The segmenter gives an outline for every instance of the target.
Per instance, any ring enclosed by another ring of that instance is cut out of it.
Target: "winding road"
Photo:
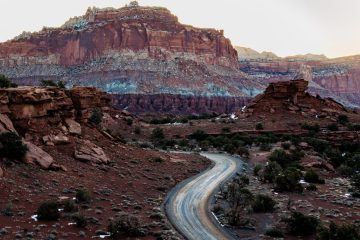
[[[192,240],[212,240],[233,239],[233,237],[226,232],[217,221],[208,208],[210,199],[219,187],[219,186],[237,173],[242,165],[242,161],[238,158],[233,157],[225,154],[209,153],[202,153],[201,155],[211,160],[215,165],[211,168],[177,185],[169,194],[165,204],[165,209],[168,217],[177,230],[187,239]]]

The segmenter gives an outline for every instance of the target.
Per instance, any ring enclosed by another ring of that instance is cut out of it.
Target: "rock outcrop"
[[[282,81],[270,83],[263,94],[260,94],[253,99],[239,115],[241,117],[255,117],[266,118],[274,115],[283,116],[292,116],[298,118],[303,118],[308,117],[313,119],[322,118],[326,118],[332,121],[336,122],[339,115],[346,114],[350,111],[341,104],[330,98],[322,98],[319,96],[313,96],[307,92],[308,86],[308,82],[304,80],[293,80],[291,81]]]
[[[78,161],[88,162],[96,164],[106,164],[110,162],[110,160],[103,150],[103,149],[99,147],[95,144],[89,141],[81,141],[75,151],[74,155],[75,159],[80,160]]]
[[[83,16],[71,19],[60,28],[45,28],[40,32],[29,34],[23,34],[13,40],[0,44],[0,73],[4,74],[20,85],[37,85],[43,79],[61,80],[66,82],[68,86],[78,85],[87,86],[94,86],[115,94],[131,93],[144,94],[157,94],[161,93],[172,94],[219,96],[248,96],[250,92],[262,90],[262,86],[256,81],[250,81],[239,69],[237,52],[232,46],[230,40],[225,37],[222,30],[206,29],[197,28],[179,23],[178,19],[168,9],[157,7],[128,6],[118,9],[107,8],[103,9],[92,8]]]

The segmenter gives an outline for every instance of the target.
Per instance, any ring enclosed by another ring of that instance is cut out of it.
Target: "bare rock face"
[[[4,177],[4,173],[1,167],[0,168],[0,178]]]
[[[25,161],[29,163],[33,163],[38,164],[41,168],[45,169],[49,169],[49,168],[54,161],[54,159],[47,153],[39,147],[29,142],[24,141],[28,148],[28,151],[25,157]]]
[[[106,164],[110,162],[110,160],[105,153],[102,148],[99,147],[95,144],[87,140],[85,141],[81,141],[75,151],[74,156],[74,157],[80,161],[93,163],[98,164]]]

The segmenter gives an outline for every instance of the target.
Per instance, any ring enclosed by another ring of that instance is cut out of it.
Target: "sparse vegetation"
[[[331,131],[338,131],[339,129],[338,125],[335,123],[331,123],[333,124],[329,124],[327,127],[328,130]]]
[[[324,227],[320,228],[320,229],[317,235],[317,239],[320,240],[356,240],[360,239],[360,235],[358,227],[352,224],[350,224],[338,225],[333,222],[331,222],[329,228]]]
[[[350,122],[349,121],[349,120],[347,115],[339,115],[337,120],[339,124],[345,125]]]
[[[156,141],[157,140],[163,140],[165,137],[165,135],[162,129],[160,128],[156,128],[152,131],[151,138],[151,139]]]
[[[325,182],[322,178],[321,180],[319,176],[314,170],[310,170],[305,173],[304,180],[309,183],[311,183],[324,184]]]
[[[271,230],[267,230],[265,234],[266,235],[273,238],[283,238],[284,236],[283,232],[281,230],[277,229],[269,229]]]
[[[263,123],[257,123],[255,127],[256,130],[264,130],[264,128]]]
[[[58,81],[57,83],[52,80],[42,80],[41,82],[41,86],[48,87],[58,87],[64,89],[66,88],[66,84],[62,81]]]
[[[74,215],[73,218],[75,222],[77,227],[80,228],[85,228],[87,226],[88,222],[85,216],[80,214],[76,214],[78,215]]]
[[[67,213],[75,212],[79,209],[78,208],[75,203],[72,199],[68,199],[64,201],[64,212],[69,212]]]

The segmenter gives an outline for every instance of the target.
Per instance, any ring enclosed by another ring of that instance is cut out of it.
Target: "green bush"
[[[264,127],[262,123],[257,123],[255,127],[256,130],[264,130]]]
[[[139,219],[135,216],[130,214],[124,213],[119,213],[119,214],[115,220],[110,223],[108,227],[108,231],[110,232],[111,237],[119,237],[130,236],[135,237],[140,236],[142,235],[140,229],[139,231],[140,223]]]
[[[325,184],[324,183],[326,182],[322,179],[320,179],[319,175],[315,172],[316,171],[310,170],[305,173],[304,180],[309,183]]]
[[[89,122],[97,126],[101,124],[103,116],[103,115],[100,109],[95,109],[92,113],[89,119]]]
[[[280,165],[276,162],[270,162],[269,164],[265,166],[263,171],[262,174],[261,179],[266,182],[266,181],[270,182],[274,182],[275,178],[278,176],[282,169]]]
[[[72,199],[68,199],[64,201],[64,212],[69,212],[67,213],[75,212],[79,209],[78,208],[75,203]]]
[[[282,231],[278,229],[269,229],[271,230],[267,230],[265,234],[266,235],[273,238],[284,238],[284,235]]]
[[[305,140],[309,145],[313,147],[315,151],[322,154],[323,153],[327,150],[327,148],[331,147],[329,143],[330,142],[324,141],[326,140],[321,140],[314,138],[306,138]]]
[[[299,181],[301,178],[301,173],[296,169],[289,168],[281,172],[275,179],[275,190],[281,192],[302,192],[303,188]]]
[[[189,136],[191,137],[189,138],[194,139],[198,141],[202,141],[205,140],[208,136],[203,130],[197,130]]]
[[[266,195],[262,194],[257,194],[253,203],[252,204],[253,211],[259,213],[271,212],[273,211],[276,204],[275,200],[272,199],[271,196]]]
[[[15,160],[19,160],[23,159],[28,150],[28,147],[24,144],[23,143],[21,137],[19,137],[16,133],[12,132],[6,132],[0,134],[0,157],[3,158],[7,158]]]
[[[17,85],[11,82],[6,76],[2,75],[0,75],[0,88],[4,88],[17,87]]]
[[[319,220],[316,218],[312,216],[306,216],[303,214],[299,212],[292,212],[290,218],[286,219],[285,221],[290,232],[292,234],[299,236],[308,236],[313,234],[316,233],[317,226],[319,225]]]
[[[282,148],[286,150],[289,150],[291,146],[291,143],[287,142],[285,142],[281,144]]]
[[[76,198],[77,202],[82,203],[89,203],[91,199],[90,193],[89,193],[87,189],[83,188],[82,189],[78,189],[76,192]]]
[[[48,201],[41,204],[37,211],[37,215],[38,220],[52,221],[55,220],[59,219],[60,215],[59,209],[59,205],[57,202],[53,201]]]

